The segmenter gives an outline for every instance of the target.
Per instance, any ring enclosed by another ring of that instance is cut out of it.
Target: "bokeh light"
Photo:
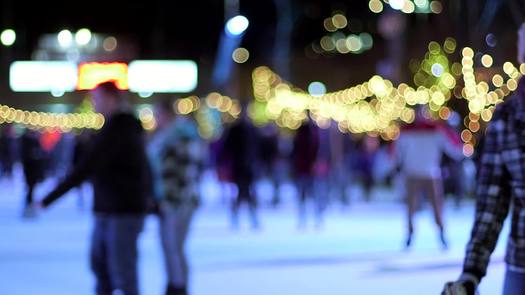
[[[487,54],[486,54],[482,56],[481,61],[483,66],[487,68],[490,68],[492,66],[493,62],[493,60],[491,56]]]
[[[369,3],[369,8],[372,12],[377,13],[381,13],[383,10],[384,9],[383,4],[380,0],[370,0]]]
[[[86,45],[91,41],[92,35],[91,31],[90,30],[86,28],[81,28],[83,29],[78,30],[75,35],[75,39],[76,43],[82,46]]]
[[[117,44],[117,39],[114,37],[110,36],[110,37],[105,38],[103,42],[103,46],[104,50],[109,52],[113,51],[117,48],[118,42]]]
[[[72,33],[68,30],[63,30],[58,33],[57,38],[58,41],[60,46],[64,48],[70,47],[72,45],[73,37]]]
[[[389,3],[392,8],[396,10],[400,10],[404,7],[407,0],[389,0]]]
[[[308,92],[313,96],[314,96],[318,97],[323,95],[326,94],[326,87],[324,83],[316,81],[309,84],[308,88]]]
[[[239,15],[228,20],[226,24],[226,33],[232,36],[238,36],[244,33],[247,28],[248,28],[249,24],[248,20],[245,16]]]
[[[439,14],[442,12],[443,8],[442,3],[439,1],[432,1],[430,4],[430,9],[432,13]]]
[[[332,18],[332,22],[334,26],[338,29],[342,29],[346,27],[348,23],[347,19],[344,15],[340,14],[335,14]]]
[[[10,29],[4,29],[0,35],[0,42],[5,46],[11,46],[15,43],[16,39],[16,33],[14,30]]]
[[[250,55],[248,50],[246,48],[242,48],[242,47],[234,50],[232,54],[232,59],[237,63],[244,63],[248,60]]]

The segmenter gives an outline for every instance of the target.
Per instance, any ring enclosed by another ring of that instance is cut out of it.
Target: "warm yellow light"
[[[525,64],[521,64],[519,68],[520,73],[523,75],[525,75]]]
[[[463,153],[466,157],[470,157],[472,156],[474,152],[474,148],[473,148],[472,144],[466,143],[465,145],[464,143],[463,149]]]
[[[370,0],[369,3],[369,7],[372,12],[377,13],[381,13],[383,10],[383,3],[379,0]]]
[[[344,15],[340,14],[335,14],[332,18],[332,22],[335,27],[339,29],[341,29],[346,27],[348,23],[347,19]]]
[[[436,93],[432,94],[432,102],[437,105],[440,106],[444,104],[445,100],[445,99],[444,95],[440,92],[434,92]]]
[[[371,78],[369,82],[368,88],[377,96],[382,96],[386,95],[387,89],[385,82],[381,77],[376,75]]]
[[[182,115],[186,115],[190,113],[194,110],[194,106],[192,100],[188,98],[183,98],[185,99],[179,99],[176,104],[177,109],[177,113]]]
[[[413,2],[409,1],[405,1],[405,3],[401,11],[407,14],[413,13],[415,10],[415,6]]]
[[[489,109],[484,109],[481,113],[481,117],[483,121],[487,122],[491,120],[492,118],[493,112]]]
[[[486,54],[482,56],[481,61],[483,66],[487,68],[489,68],[491,67],[493,63],[493,59],[490,55]]]
[[[462,51],[462,55],[465,57],[469,58],[473,58],[474,54],[474,52],[471,48],[467,47],[465,47]]]
[[[514,67],[512,63],[510,62],[505,62],[503,66],[503,69],[504,71],[507,75],[511,75],[514,69]]]
[[[86,28],[81,28],[83,29],[78,30],[75,35],[75,39],[77,43],[78,44],[82,46],[86,45],[91,41],[92,35],[91,31],[90,30]]]
[[[358,36],[354,35],[349,35],[346,40],[347,46],[348,47],[350,51],[355,52],[359,51],[362,49],[362,45],[361,40]]]
[[[6,46],[10,46],[14,44],[16,40],[16,33],[14,30],[10,29],[5,29],[0,35],[0,41],[2,45]]]
[[[336,43],[336,48],[339,53],[344,53],[342,54],[348,53],[350,52],[350,48],[347,46],[347,42],[346,39],[338,39]]]
[[[114,37],[110,37],[112,36],[105,38],[103,42],[103,47],[105,51],[113,51],[117,48],[118,42],[117,44],[117,39]]]
[[[401,120],[402,120],[407,123],[411,123],[414,121],[415,117],[415,112],[413,109],[405,108],[401,113]]]
[[[504,81],[501,75],[497,74],[493,76],[492,81],[493,85],[497,87],[501,87],[503,85]]]
[[[230,114],[234,116],[239,116],[241,112],[241,106],[239,102],[238,101],[234,101],[233,104],[230,109]]]
[[[240,48],[235,49],[232,54],[232,59],[237,63],[245,63],[249,58],[249,51],[245,48],[240,47]]]
[[[515,91],[517,88],[517,84],[518,84],[516,80],[514,79],[509,79],[506,84],[508,89],[511,91]]]
[[[325,36],[321,38],[320,43],[321,46],[323,50],[328,51],[333,51],[335,48],[335,43],[331,37]]]
[[[479,122],[471,121],[469,124],[469,128],[472,132],[476,133],[475,132],[479,131],[480,127],[480,126]]]
[[[483,106],[479,100],[471,100],[468,105],[470,112],[475,113],[480,113],[483,107]]]
[[[334,25],[332,21],[332,18],[326,18],[323,23],[325,29],[329,32],[335,32],[337,29]]]
[[[150,121],[154,119],[153,113],[151,109],[152,108],[144,108],[139,111],[139,118],[141,121],[146,122]]]
[[[468,117],[470,121],[475,121],[475,122],[479,120],[480,116],[478,114],[474,113],[469,113]]]
[[[449,89],[453,89],[456,85],[456,81],[452,75],[448,73],[444,73],[441,78],[443,85]]]
[[[442,13],[443,7],[440,1],[432,1],[430,4],[430,9],[433,13],[438,14]]]
[[[449,54],[453,54],[456,49],[456,41],[454,38],[450,38],[450,37],[446,39],[444,43],[444,51]]]
[[[209,94],[208,95],[206,98],[206,103],[208,107],[213,108],[217,108],[219,104],[219,100],[221,99],[221,95],[220,94],[216,92],[213,92]]]
[[[466,129],[464,129],[461,133],[461,138],[463,141],[464,142],[470,142],[472,138],[472,134],[470,130]]]
[[[232,106],[233,106],[233,102],[231,98],[227,96],[223,96],[220,102],[220,105],[218,106],[218,110],[222,112],[229,112]]]
[[[441,109],[440,107],[439,113],[439,117],[443,120],[448,120],[450,116],[450,109],[447,107],[442,107]]]
[[[79,66],[79,75],[77,89],[80,90],[89,90],[95,88],[99,84],[108,81],[114,81],[117,88],[124,90],[128,89],[128,64],[116,62],[108,63],[88,62],[90,63],[84,63]]]
[[[430,53],[434,54],[438,54],[441,48],[439,44],[440,43],[438,43],[434,41],[433,41],[429,43],[428,48]]]

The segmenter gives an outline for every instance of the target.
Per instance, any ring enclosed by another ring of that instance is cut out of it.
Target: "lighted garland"
[[[333,119],[341,132],[364,133],[376,133],[386,140],[395,140],[399,135],[399,121],[410,123],[414,120],[413,105],[425,104],[443,120],[448,120],[451,112],[447,104],[452,97],[464,100],[468,105],[469,113],[463,120],[466,128],[460,133],[464,143],[463,152],[468,156],[472,154],[476,141],[475,134],[481,130],[480,120],[486,122],[490,121],[496,105],[517,88],[517,81],[525,72],[525,65],[520,65],[519,69],[509,62],[504,63],[503,68],[506,78],[499,74],[494,75],[486,81],[477,82],[474,67],[474,51],[467,47],[463,49],[461,63],[451,63],[446,55],[455,52],[455,41],[449,37],[442,47],[436,42],[429,43],[429,51],[415,72],[414,81],[416,89],[402,82],[396,87],[388,80],[377,75],[365,82],[340,91],[328,93],[321,96],[313,96],[283,80],[267,67],[257,67],[252,74],[254,100],[247,111],[257,126],[273,121],[282,128],[296,129],[310,117],[321,128],[329,127]],[[173,106],[176,112],[183,115],[194,114],[199,126],[199,133],[205,138],[212,138],[221,124],[231,122],[240,116],[241,110],[239,101],[212,91],[204,98],[193,96],[177,99]],[[38,129],[57,129],[65,132],[75,129],[100,129],[104,123],[104,116],[96,113],[49,113],[21,110],[0,104],[0,124],[15,123]],[[144,108],[139,111],[139,117],[144,127],[149,130],[155,129],[156,124],[151,108]],[[483,55],[481,62],[487,68],[492,66],[493,61],[491,55]],[[439,67],[439,74],[434,73],[434,65]],[[212,114],[219,114],[215,121]],[[464,85],[457,85],[460,79]],[[490,90],[489,82],[494,87]]]
[[[387,5],[396,10],[399,10],[407,14],[416,13],[429,13],[438,14],[442,12],[443,8],[442,3],[436,0],[431,1],[429,0],[369,0],[369,8],[372,12],[376,13],[380,13],[384,10],[384,6]]]
[[[218,135],[222,130],[223,123],[230,123],[239,117],[241,110],[241,105],[239,101],[212,91],[204,99],[194,95],[187,97],[178,99],[173,102],[173,110],[180,115],[193,115],[197,123],[200,136],[206,139],[211,139]],[[142,125],[146,130],[151,131],[155,129],[157,125],[151,107],[147,106],[140,109],[138,113]]]
[[[253,88],[255,100],[250,110],[250,114],[256,124],[263,124],[274,120],[278,126],[293,129],[297,129],[310,111],[310,116],[320,128],[328,127],[331,120],[337,122],[340,131],[356,133],[377,132],[386,140],[396,139],[399,134],[398,121],[410,123],[414,118],[413,105],[426,104],[443,119],[448,120],[451,110],[446,106],[452,95],[467,102],[470,113],[464,119],[465,126],[469,129],[462,130],[461,137],[465,143],[463,150],[465,155],[470,156],[476,143],[474,134],[481,129],[479,119],[488,122],[491,118],[496,105],[517,88],[517,81],[525,72],[525,65],[521,65],[519,70],[510,62],[504,63],[503,70],[508,77],[506,81],[499,73],[489,79],[495,88],[492,91],[486,81],[477,82],[474,71],[473,50],[467,47],[462,50],[462,63],[452,65],[450,69],[457,74],[448,72],[449,68],[443,68],[435,85],[414,88],[402,83],[395,88],[390,81],[376,75],[367,82],[339,91],[316,97],[290,85],[266,67],[259,67],[253,71]],[[447,39],[443,50],[449,54],[454,53],[455,45],[451,46],[451,39]],[[440,45],[433,41],[429,46],[430,54],[439,54]],[[492,66],[492,57],[484,55],[481,62],[486,67]],[[457,86],[457,80],[462,78],[464,86]]]
[[[8,106],[0,104],[0,124],[6,124],[13,123],[25,125],[30,128],[41,129],[58,129],[63,132],[67,132],[73,129],[100,129],[104,123],[104,118],[101,114],[95,113],[55,113],[39,112],[16,109]]]

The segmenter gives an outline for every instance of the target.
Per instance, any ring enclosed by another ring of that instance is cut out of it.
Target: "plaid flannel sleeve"
[[[477,185],[476,196],[477,199],[474,225],[471,233],[471,237],[467,246],[466,255],[463,268],[464,273],[475,275],[480,280],[485,275],[490,256],[495,247],[505,219],[508,213],[511,196],[508,171],[503,161],[501,148],[507,134],[507,126],[508,122],[501,118],[496,118],[496,114],[494,120],[489,125],[485,137],[485,144],[483,147]]]

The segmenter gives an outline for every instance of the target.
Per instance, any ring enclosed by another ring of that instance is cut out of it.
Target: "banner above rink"
[[[194,61],[188,60],[135,60],[129,64],[117,62],[91,62],[78,64],[66,61],[16,61],[11,64],[9,80],[11,89],[16,92],[72,92],[76,90],[89,90],[106,81],[115,81],[119,89],[140,93],[144,92],[155,93],[187,93],[192,91],[196,88],[198,81],[198,66]]]

